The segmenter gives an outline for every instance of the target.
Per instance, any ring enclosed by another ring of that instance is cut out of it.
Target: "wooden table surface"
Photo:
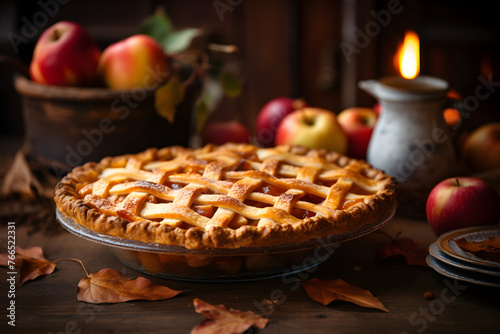
[[[25,223],[26,217],[12,218],[16,225],[16,244],[23,247],[42,246],[46,257],[50,260],[69,257],[81,259],[89,272],[95,273],[103,268],[114,268],[129,277],[144,276],[156,283],[178,290],[190,290],[169,300],[157,301],[131,301],[124,303],[95,305],[77,301],[76,291],[78,283],[86,275],[78,264],[70,262],[60,262],[55,273],[15,287],[15,298],[8,297],[8,268],[0,268],[0,333],[188,333],[205,318],[194,311],[193,299],[198,298],[213,304],[221,304],[244,311],[249,310],[262,314],[269,319],[267,328],[249,333],[473,333],[500,332],[500,289],[459,282],[440,275],[430,268],[408,265],[401,261],[381,261],[376,259],[376,252],[388,239],[384,234],[377,232],[342,244],[329,259],[313,269],[294,275],[297,279],[319,278],[325,280],[339,278],[349,283],[371,291],[388,309],[388,313],[343,302],[334,302],[326,307],[310,299],[303,288],[291,282],[290,277],[245,282],[219,283],[178,281],[139,273],[121,264],[107,246],[97,244],[72,235],[53,221],[54,227],[40,229]],[[426,222],[396,217],[381,229],[388,235],[413,238],[425,247],[434,241],[435,237]],[[15,300],[15,327],[8,326],[7,310],[10,300]],[[7,238],[7,221],[0,221],[0,246],[5,249]],[[432,292],[437,299],[427,301],[424,297],[425,292]],[[275,291],[280,291],[277,300]]]

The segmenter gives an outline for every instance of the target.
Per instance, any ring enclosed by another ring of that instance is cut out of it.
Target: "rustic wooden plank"
[[[340,333],[398,333],[403,332],[416,333],[424,328],[427,333],[447,332],[460,333],[495,330],[500,326],[498,297],[500,289],[488,288],[459,283],[459,295],[450,303],[439,302],[442,292],[447,300],[453,299],[446,285],[454,282],[439,275],[429,268],[407,266],[401,261],[378,262],[375,256],[378,247],[388,240],[383,234],[376,232],[357,240],[345,243],[325,262],[316,268],[290,277],[249,282],[229,283],[200,283],[165,279],[139,273],[122,265],[105,246],[95,244],[72,235],[65,231],[46,233],[42,230],[28,236],[29,228],[17,221],[16,240],[18,244],[25,247],[39,245],[44,247],[46,258],[73,257],[82,259],[90,273],[109,266],[130,277],[144,276],[159,284],[175,289],[191,291],[167,301],[134,301],[118,304],[93,305],[76,301],[76,288],[79,280],[85,275],[77,263],[61,262],[53,274],[27,283],[16,290],[16,331],[29,332],[40,331],[56,333],[115,332],[125,333],[152,332],[187,333],[204,318],[195,313],[191,302],[195,297],[214,304],[224,304],[229,307],[262,313],[271,320],[264,333],[321,333],[334,331]],[[296,283],[295,279],[307,279],[314,277],[328,279],[339,278],[369,290],[389,309],[389,313],[368,309],[342,302],[335,302],[326,307],[308,298],[306,292]],[[417,222],[396,218],[383,229],[387,234],[394,235],[403,230],[402,237],[409,236],[428,244],[435,238],[425,222]],[[6,268],[0,268],[2,305],[6,305]],[[439,300],[434,302],[423,299],[423,294],[428,291],[433,292]],[[5,245],[6,228],[4,224],[0,230],[1,246]],[[7,324],[2,316],[0,331],[4,334]],[[359,266],[362,271],[355,271],[353,266]]]

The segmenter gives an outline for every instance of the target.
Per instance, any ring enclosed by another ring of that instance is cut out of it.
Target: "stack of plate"
[[[461,229],[446,233],[440,236],[437,241],[429,246],[429,251],[430,255],[427,258],[428,265],[444,276],[471,283],[495,287],[500,287],[500,253],[493,253],[499,257],[482,258],[478,253],[469,252],[461,248],[457,244],[455,240],[464,239],[470,242],[481,242],[491,237],[496,238],[500,238],[500,226],[486,226]]]

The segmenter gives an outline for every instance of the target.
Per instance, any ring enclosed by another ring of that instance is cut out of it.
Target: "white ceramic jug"
[[[378,99],[381,106],[381,114],[375,128],[368,148],[367,161],[376,168],[381,169],[398,179],[400,191],[398,212],[404,215],[417,218],[425,218],[425,205],[428,194],[437,183],[446,178],[453,176],[456,171],[456,157],[449,129],[443,117],[443,111],[449,84],[441,79],[425,76],[420,76],[415,79],[406,79],[399,77],[388,77],[378,80],[359,81],[359,87]]]

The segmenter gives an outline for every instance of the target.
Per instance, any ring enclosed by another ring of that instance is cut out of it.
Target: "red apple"
[[[308,107],[294,111],[283,118],[277,129],[275,140],[275,145],[301,145],[313,149],[325,149],[345,154],[347,150],[347,138],[337,121],[336,116],[333,112],[324,109]]]
[[[344,110],[338,114],[337,119],[348,139],[348,156],[358,159],[366,159],[366,154],[369,142],[378,117],[376,112],[371,108],[361,108],[356,107],[350,108]]]
[[[228,142],[239,143],[249,143],[250,139],[250,134],[247,128],[242,124],[235,120],[230,121],[215,121],[208,123],[205,127],[203,131],[202,137],[202,141],[204,145],[210,143],[218,145],[221,145]]]
[[[169,69],[163,48],[154,38],[141,34],[137,34],[110,45],[104,50],[99,60],[98,69],[99,76],[107,87],[115,89],[130,89],[140,87],[150,89],[156,88],[166,79],[169,74]]]
[[[470,177],[459,177],[455,178],[449,178],[437,184],[432,190],[428,197],[426,205],[426,212],[428,221],[431,227],[437,236],[452,230],[462,228],[473,226],[498,224],[500,217],[500,197],[496,190],[489,184],[481,179]]]
[[[93,85],[96,81],[96,73],[98,61],[101,52],[96,44],[83,27],[76,23],[67,21],[61,21],[48,28],[42,33],[35,46],[32,60],[30,64],[30,73],[31,79],[35,82],[48,85],[71,86],[86,86]]]
[[[465,162],[472,170],[477,172],[495,169],[500,169],[500,123],[488,123],[479,127],[468,136],[463,147],[463,155]]]
[[[258,141],[265,147],[269,147],[274,145],[275,134],[280,123],[283,118],[295,110],[305,107],[306,105],[304,101],[300,99],[294,99],[286,97],[279,97],[271,100],[263,106],[258,115],[256,123],[256,133]]]

